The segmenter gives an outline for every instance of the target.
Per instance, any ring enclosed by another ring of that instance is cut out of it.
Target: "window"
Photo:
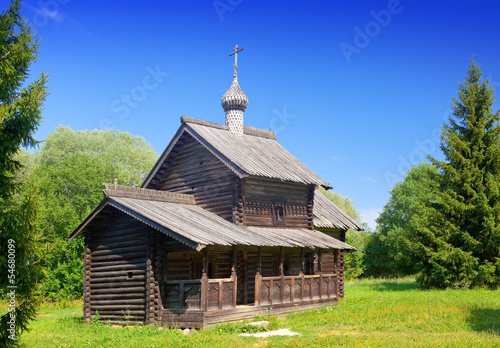
[[[273,224],[278,225],[283,225],[285,224],[286,214],[286,206],[284,202],[273,202],[272,214]]]

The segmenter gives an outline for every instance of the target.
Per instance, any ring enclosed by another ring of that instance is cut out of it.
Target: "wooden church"
[[[84,270],[84,318],[86,322],[98,314],[100,319],[114,323],[153,324],[193,328],[203,328],[220,322],[238,320],[261,314],[278,314],[335,304],[344,294],[344,252],[355,249],[344,243],[346,229],[362,230],[361,226],[325,197],[317,188],[331,189],[330,185],[277,143],[274,132],[243,126],[243,115],[249,100],[238,84],[236,63],[233,82],[221,100],[226,114],[225,125],[184,117],[177,132],[140,188],[105,183],[105,197],[68,238],[85,237]]]

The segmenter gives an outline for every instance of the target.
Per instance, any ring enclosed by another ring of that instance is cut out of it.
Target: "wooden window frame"
[[[273,201],[272,204],[272,220],[274,225],[285,225],[286,223],[286,214],[287,216],[286,202],[284,201]],[[278,214],[277,208],[280,207],[282,210],[281,220],[277,218]]]

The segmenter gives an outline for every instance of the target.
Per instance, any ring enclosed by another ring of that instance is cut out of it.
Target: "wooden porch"
[[[255,315],[282,314],[294,311],[316,308],[328,303],[336,306],[338,297],[337,274],[327,274],[287,276],[262,277],[258,272],[255,277],[255,303],[243,305],[237,305],[238,284],[237,276],[233,273],[232,278],[214,279],[208,279],[205,274],[200,280],[170,281],[166,282],[166,299],[162,317],[162,324],[170,326],[204,328],[221,322],[234,321],[254,317]]]

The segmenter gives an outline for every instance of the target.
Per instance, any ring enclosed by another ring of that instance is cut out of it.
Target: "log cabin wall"
[[[113,208],[104,208],[100,215],[108,222],[95,227],[85,238],[86,248],[85,252],[84,297],[84,318],[87,322],[99,312],[99,319],[122,324],[128,322],[138,324],[146,324],[146,274],[152,270],[148,264],[149,236],[150,228],[133,218]]]
[[[292,182],[283,182],[277,179],[273,179],[261,177],[249,177],[244,180],[243,187],[238,191],[237,196],[243,190],[243,195],[244,223],[249,226],[268,226],[298,228],[312,228],[312,204],[314,197],[314,186]]]
[[[234,186],[235,176],[232,171],[189,134],[185,133],[180,138],[176,146],[172,149],[171,154],[158,171],[155,177],[147,187],[151,189],[165,190],[173,192],[193,194],[197,205],[226,219],[232,221],[233,216]]]

